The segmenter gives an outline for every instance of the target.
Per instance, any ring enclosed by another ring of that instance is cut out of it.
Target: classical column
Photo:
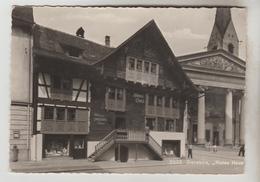
[[[233,112],[232,105],[233,100],[232,96],[233,98],[232,90],[228,89],[226,95],[225,112],[225,144],[228,145],[232,145],[232,135],[233,131],[232,124],[232,113],[233,115],[232,110]]]
[[[241,105],[240,109],[241,107],[240,114],[240,144],[245,144],[245,96],[244,93],[241,99]]]
[[[188,102],[186,99],[185,104],[184,112],[183,121],[183,130],[185,137],[185,142],[188,143],[188,139],[187,135],[188,131],[187,133],[188,127]]]
[[[197,143],[200,144],[204,144],[205,142],[205,93],[199,93],[198,98],[198,121],[197,140],[198,138]]]
[[[234,103],[235,105],[235,115],[234,113],[235,119],[235,124],[234,128],[236,129],[234,129],[235,133],[234,131],[235,144],[236,146],[239,145],[240,139],[240,113],[241,101],[237,96]]]

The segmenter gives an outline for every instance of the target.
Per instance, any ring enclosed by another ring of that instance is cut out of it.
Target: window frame
[[[136,62],[135,64],[136,60],[137,59],[130,57],[128,58],[128,62],[127,66],[128,70],[130,70],[134,71],[135,69]],[[133,65],[132,66],[132,64],[133,64]]]
[[[152,74],[157,74],[157,68],[158,64],[154,63],[151,63],[151,67],[150,72]],[[154,72],[153,70],[153,66],[155,66],[154,68]]]
[[[148,94],[148,104],[149,106],[154,106],[154,101],[155,101],[155,95],[152,94]],[[151,102],[151,101],[153,101]],[[152,100],[151,100],[152,99]]]
[[[43,119],[46,120],[54,120],[55,112],[55,107],[51,106],[44,106],[44,114]],[[50,108],[52,109],[52,117],[48,118],[46,118],[47,109],[51,109]]]
[[[56,116],[55,117],[56,121],[66,121],[67,120],[66,115],[66,108],[64,107],[56,107]],[[62,109],[64,112],[63,111],[64,116],[63,114],[63,119],[59,119],[58,117],[59,111],[60,110]]]
[[[137,59],[136,64],[136,71],[141,72],[143,72],[143,61],[139,59]]]
[[[65,109],[67,110],[67,121],[72,122],[76,121],[76,108],[69,108]],[[70,116],[71,116],[70,111],[73,111],[74,113],[74,118],[71,119]]]

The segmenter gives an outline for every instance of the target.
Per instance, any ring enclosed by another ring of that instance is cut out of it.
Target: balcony
[[[119,111],[124,112],[125,110],[125,104],[123,100],[119,100],[107,99],[106,105],[106,109],[108,110]]]
[[[49,120],[43,120],[41,123],[41,133],[48,134],[87,134],[88,132],[88,122],[86,121],[67,121]]]
[[[146,108],[146,113],[144,114],[148,115],[157,116],[171,118],[179,118],[179,109],[175,108],[171,108],[154,106],[147,105]]]

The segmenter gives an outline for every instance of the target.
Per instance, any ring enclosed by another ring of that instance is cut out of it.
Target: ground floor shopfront
[[[71,157],[74,159],[79,159],[86,158],[87,151],[86,142],[86,135],[44,135],[43,138],[43,158],[62,157],[60,156],[67,157]]]

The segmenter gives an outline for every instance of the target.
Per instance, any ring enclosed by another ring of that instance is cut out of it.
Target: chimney
[[[105,38],[105,45],[108,47],[110,47],[110,36],[106,35]]]
[[[84,38],[84,34],[85,32],[83,28],[81,26],[76,32],[76,36]]]

